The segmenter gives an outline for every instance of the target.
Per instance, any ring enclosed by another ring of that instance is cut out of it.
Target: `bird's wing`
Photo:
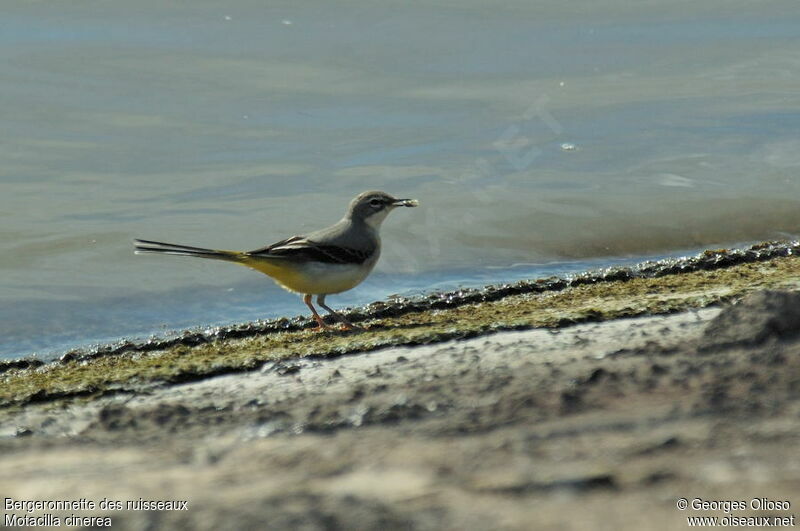
[[[255,250],[250,251],[246,254],[253,255],[265,255],[269,254],[273,249],[277,249],[281,248],[285,246],[289,246],[295,243],[304,241],[306,238],[303,236],[296,235],[275,243]]]
[[[321,244],[302,236],[294,236],[263,248],[251,251],[245,254],[253,257],[274,258],[281,258],[294,261],[310,261],[335,264],[361,264],[369,258],[369,253],[365,251],[337,245]]]

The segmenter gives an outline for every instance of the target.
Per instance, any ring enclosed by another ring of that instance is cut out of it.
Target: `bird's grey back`
[[[380,240],[375,230],[361,221],[345,217],[334,225],[308,234],[304,236],[294,236],[266,247],[254,250],[246,253],[251,256],[302,262],[309,260],[319,262],[337,264],[362,264],[366,262],[374,263],[378,259],[380,252]]]
[[[380,246],[380,239],[378,233],[371,227],[361,220],[346,217],[335,224],[329,227],[315,231],[306,235],[305,238],[310,241],[343,247],[366,252],[370,252]]]

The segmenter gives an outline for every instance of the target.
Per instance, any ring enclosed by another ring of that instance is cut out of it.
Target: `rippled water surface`
[[[337,305],[361,304],[391,294],[512,280],[523,276],[558,273],[684,250],[799,234],[800,219],[800,8],[792,1],[511,2],[495,5],[468,1],[431,3],[205,1],[189,2],[20,2],[4,6],[0,27],[0,96],[3,102],[0,150],[0,358],[50,353],[73,346],[191,326],[304,313],[304,305],[256,273],[222,263],[132,254],[131,238],[138,237],[220,248],[250,249],[334,222],[354,194],[372,188],[421,199],[421,207],[394,212],[384,225],[384,253],[375,275],[359,288],[330,300]]]

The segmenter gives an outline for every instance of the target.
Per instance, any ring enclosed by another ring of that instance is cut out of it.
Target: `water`
[[[82,344],[185,327],[304,313],[304,305],[257,274],[228,264],[168,257],[132,256],[132,237],[231,249],[250,249],[334,222],[355,193],[374,188],[422,200],[421,208],[394,212],[384,225],[384,254],[374,277],[355,290],[331,299],[335,305],[360,304],[395,293],[502,281],[705,247],[799,234],[800,207],[800,11],[794,1],[622,2],[515,2],[489,7],[479,2],[393,4],[362,2],[232,2],[134,2],[6,3],[0,23],[0,96],[3,102],[0,150],[0,358],[51,353]]]

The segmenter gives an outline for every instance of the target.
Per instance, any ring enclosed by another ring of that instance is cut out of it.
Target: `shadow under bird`
[[[269,276],[283,288],[303,295],[303,301],[310,308],[319,330],[329,328],[312,304],[312,297],[316,296],[318,305],[326,310],[348,330],[356,327],[325,303],[325,296],[346,291],[358,285],[369,275],[379,258],[381,242],[379,232],[381,224],[391,210],[397,207],[416,207],[419,201],[412,199],[397,199],[384,192],[369,191],[360,194],[352,200],[344,217],[334,225],[305,235],[294,236],[265,247],[250,251],[237,251],[217,250],[138,239],[134,240],[136,254],[162,254],[195,257],[227,261],[249,267]]]

